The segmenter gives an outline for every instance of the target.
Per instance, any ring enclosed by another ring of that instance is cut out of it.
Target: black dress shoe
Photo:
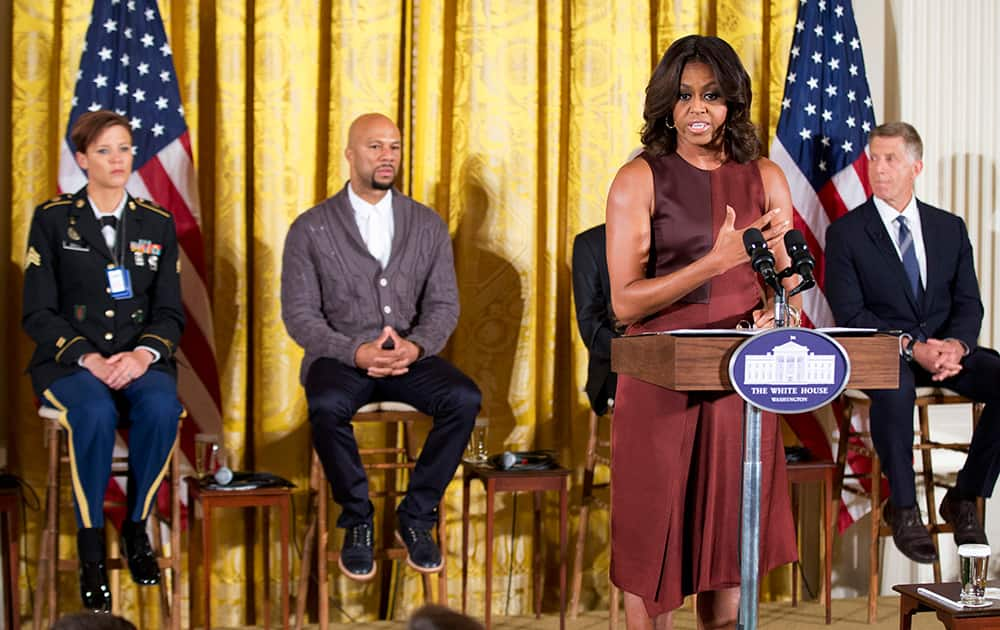
[[[954,528],[954,537],[956,545],[969,544],[989,544],[983,526],[979,521],[976,504],[974,500],[960,498],[954,488],[948,490],[940,505],[939,513],[943,519]]]
[[[923,523],[918,507],[896,508],[887,500],[882,512],[886,522],[892,529],[893,540],[897,548],[906,556],[916,562],[926,564],[934,562],[939,558],[930,535]]]
[[[112,607],[112,600],[109,588],[106,567],[104,561],[80,561],[79,576],[81,599],[84,607],[91,612],[111,613]]]
[[[148,538],[144,521],[138,523],[126,520],[123,524],[121,535],[121,547],[124,554],[134,582],[139,585],[154,585],[160,583],[161,575],[157,560]]]
[[[434,573],[440,571],[442,567],[442,558],[441,553],[431,534],[429,529],[422,529],[411,527],[400,527],[396,533],[397,539],[407,548],[407,564],[419,572],[424,573]]]
[[[374,561],[373,538],[373,528],[371,523],[364,523],[347,528],[344,541],[338,560],[338,564],[345,576],[358,581],[368,581],[375,575],[376,569]]]

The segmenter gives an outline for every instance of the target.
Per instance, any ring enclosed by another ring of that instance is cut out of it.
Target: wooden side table
[[[20,626],[19,577],[19,529],[21,496],[19,488],[2,488],[0,492],[0,540],[3,544],[6,560],[2,568],[3,574],[4,594],[5,626],[13,630],[18,630]]]
[[[976,630],[994,629],[1000,627],[1000,602],[994,601],[992,605],[984,608],[952,608],[933,598],[917,592],[920,587],[930,589],[954,601],[959,600],[961,585],[957,581],[948,583],[910,584],[892,586],[900,595],[899,630],[911,630],[913,615],[920,612],[935,612],[938,619],[947,628],[953,630]]]
[[[792,506],[796,529],[798,529],[799,484],[814,482],[822,482],[821,516],[822,520],[824,547],[824,597],[827,626],[832,622],[831,593],[833,534],[831,507],[833,499],[834,478],[838,466],[831,460],[795,462],[786,464],[787,478],[792,487]],[[793,606],[797,605],[797,598],[800,567],[798,562],[793,567],[792,600]]]
[[[492,595],[494,519],[495,496],[497,492],[532,492],[534,496],[534,518],[533,589],[536,618],[540,617],[542,593],[541,574],[544,569],[541,552],[542,493],[546,491],[560,491],[560,501],[559,537],[560,543],[559,569],[560,573],[560,629],[565,629],[566,591],[568,496],[567,481],[570,471],[563,468],[534,471],[501,471],[489,467],[463,462],[462,565],[462,611],[466,611],[467,589],[468,534],[470,497],[470,486],[473,479],[481,479],[486,491],[486,550],[485,571],[486,575],[484,621],[487,630],[491,629],[491,599]]]
[[[289,628],[289,557],[291,488],[263,488],[247,490],[214,490],[201,487],[198,479],[189,476],[185,480],[189,494],[189,505],[194,506],[200,502],[202,507],[201,532],[201,590],[205,630],[211,630],[212,511],[216,508],[246,508],[252,518],[253,508],[268,508],[263,517],[262,535],[263,539],[262,560],[264,575],[264,628],[270,628],[270,587],[269,530],[270,508],[278,507],[280,517],[281,577],[280,588],[282,624],[285,630]],[[194,553],[189,553],[189,573],[191,580],[197,573],[197,563]],[[193,588],[189,598],[190,619],[194,619],[196,599]],[[188,522],[190,528],[196,519],[192,516]],[[254,616],[251,609],[248,616]]]

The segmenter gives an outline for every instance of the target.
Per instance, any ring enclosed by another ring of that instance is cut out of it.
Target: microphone
[[[794,229],[784,234],[784,243],[791,260],[791,269],[802,278],[802,283],[793,291],[791,296],[814,286],[815,282],[813,271],[816,261],[809,251],[804,236],[801,231]]]
[[[509,470],[519,463],[525,463],[526,463],[526,459],[522,458],[520,462],[519,462],[518,457],[509,451],[505,451],[500,458],[500,470]]]
[[[761,275],[767,284],[775,288],[778,284],[775,269],[775,260],[760,230],[756,228],[750,228],[743,232],[743,241],[746,251],[750,258],[751,264],[754,271]]]
[[[229,484],[233,479],[233,473],[231,469],[224,465],[222,465],[214,474],[214,479],[217,484],[225,486]]]

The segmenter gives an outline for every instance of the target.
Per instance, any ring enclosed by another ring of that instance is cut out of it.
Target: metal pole
[[[760,438],[761,432],[761,409],[747,402],[745,408],[741,522],[741,538],[740,559],[741,581],[738,627],[742,630],[755,630],[757,626],[759,587],[760,496],[761,474]]]

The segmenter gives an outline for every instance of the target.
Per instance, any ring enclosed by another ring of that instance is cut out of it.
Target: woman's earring
[[[675,125],[671,124],[668,119],[667,121],[665,118],[665,124],[668,129],[675,129]]]

